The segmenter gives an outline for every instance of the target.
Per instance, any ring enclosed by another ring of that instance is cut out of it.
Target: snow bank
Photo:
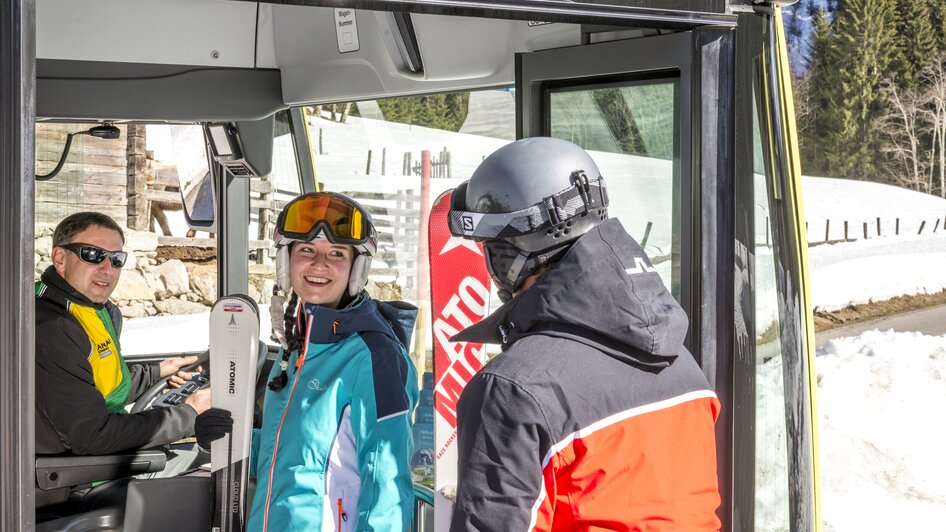
[[[909,530],[942,530],[946,521],[946,460],[943,456],[943,445],[946,440],[946,419],[941,410],[946,404],[946,336],[931,337],[916,333],[881,332],[874,330],[857,337],[834,339],[818,350],[817,362],[821,465],[822,505],[826,531]]]

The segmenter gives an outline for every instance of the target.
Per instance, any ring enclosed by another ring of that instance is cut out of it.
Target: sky
[[[946,336],[874,330],[858,336],[831,340],[816,351],[822,502],[825,531],[938,530],[946,523],[946,461],[940,448],[946,439],[946,423],[931,405],[946,405]],[[803,190],[809,231],[812,296],[815,309],[834,310],[852,304],[907,294],[934,293],[946,289],[946,231],[942,226],[946,211],[946,200],[886,185],[817,177],[804,177]],[[431,199],[469,176],[480,160],[507,141],[398,125],[380,133],[373,120],[352,118],[346,126],[318,120],[312,126],[326,130],[325,152],[320,159],[319,176],[333,190],[349,189],[355,176],[373,190],[398,190],[416,186],[416,180],[390,175],[401,166],[403,152],[431,148],[435,153],[445,146],[454,153],[454,179],[434,180]],[[158,344],[168,351],[191,351],[207,349],[207,314],[127,319],[121,339],[124,354],[151,353]],[[370,178],[363,175],[368,146],[377,154],[387,148],[388,172],[382,177],[377,167]],[[261,318],[261,338],[269,337],[269,319]],[[848,221],[850,242],[842,242],[844,221]],[[863,223],[868,222],[869,239],[863,240]],[[780,365],[769,368],[772,375],[780,375]],[[836,243],[823,244],[827,223],[829,240]],[[923,234],[916,234],[922,221],[926,222]],[[900,235],[896,235],[896,218],[900,219]],[[938,216],[941,225],[932,232]],[[881,236],[876,236],[879,217]]]

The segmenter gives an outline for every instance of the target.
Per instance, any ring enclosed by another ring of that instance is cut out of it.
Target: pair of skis
[[[210,311],[210,357],[211,399],[213,407],[229,410],[233,419],[232,433],[211,443],[211,473],[213,489],[213,507],[212,530],[216,532],[237,532],[245,529],[248,508],[247,491],[251,442],[260,325],[258,307],[252,299],[241,294],[219,298]]]

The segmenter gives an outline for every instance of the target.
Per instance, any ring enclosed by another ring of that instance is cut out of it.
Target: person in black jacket
[[[715,512],[720,502],[716,476],[715,423],[721,405],[695,360],[684,346],[688,319],[637,242],[624,229],[618,219],[607,219],[608,190],[593,159],[578,146],[556,138],[525,138],[492,153],[453,194],[449,223],[453,235],[482,241],[487,267],[504,304],[487,318],[452,337],[452,341],[498,343],[504,348],[468,384],[458,402],[458,489],[450,531],[543,530],[719,530],[720,523]]]
[[[179,407],[153,409],[134,414],[127,414],[124,409],[160,378],[171,376],[172,386],[191,378],[179,369],[195,362],[197,357],[170,358],[154,364],[127,365],[120,352],[121,313],[108,299],[118,282],[127,254],[123,251],[124,235],[119,225],[106,215],[94,212],[81,212],[66,217],[56,228],[53,235],[52,264],[36,283],[35,382],[35,429],[37,454],[102,455],[165,444],[192,435],[196,416],[210,407],[209,387],[194,393]]]

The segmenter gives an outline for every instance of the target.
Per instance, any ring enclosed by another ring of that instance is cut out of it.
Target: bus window
[[[469,179],[483,159],[515,138],[515,95],[508,89],[478,91],[341,103],[312,108],[307,121],[319,189],[343,193],[354,198],[371,212],[378,234],[378,252],[372,261],[367,290],[377,300],[401,300],[419,307],[418,321],[409,350],[420,377],[421,392],[414,427],[415,448],[412,459],[413,479],[419,484],[432,488],[434,468],[432,344],[429,280],[418,279],[422,269],[417,266],[426,257],[421,245],[428,237],[420,231],[420,220],[437,196]],[[489,299],[492,310],[500,305],[494,291]],[[487,356],[498,354],[499,346],[489,345]]]
[[[754,512],[755,530],[790,531],[788,455],[783,361],[780,334],[781,321],[779,309],[779,296],[776,282],[777,268],[774,242],[771,236],[771,220],[766,181],[772,177],[770,167],[766,165],[758,111],[753,116],[753,171],[755,246],[753,255],[755,260],[755,328],[754,335],[756,351],[755,370],[755,507]],[[754,93],[755,109],[759,109],[758,97]]]
[[[609,216],[620,219],[625,228],[644,248],[664,282],[676,299],[680,300],[680,251],[681,233],[679,169],[676,139],[677,80],[607,86],[597,85],[591,89],[552,90],[549,94],[550,128],[551,136],[571,141],[590,152],[606,181],[610,200]]]
[[[301,179],[312,179],[312,176],[301,176],[300,173],[292,131],[289,125],[289,111],[276,112],[273,134],[273,160],[271,173],[259,179],[250,179],[250,223],[248,227],[249,255],[249,296],[259,304],[261,311],[261,329],[260,340],[274,346],[279,344],[270,336],[269,304],[275,283],[275,253],[272,236],[276,219],[283,205],[303,191]]]
[[[216,274],[212,261],[216,253],[216,242],[201,233],[197,239],[188,238],[178,187],[178,171],[203,175],[207,168],[202,131],[199,125],[153,125],[121,124],[119,138],[114,140],[99,139],[84,135],[74,136],[69,156],[59,174],[48,180],[36,182],[35,250],[36,256],[35,279],[49,266],[53,229],[67,215],[82,211],[96,211],[110,216],[125,230],[125,249],[130,255],[110,299],[117,304],[125,319],[120,341],[123,355],[130,360],[156,360],[171,354],[202,351],[207,347],[206,313],[216,297]],[[36,167],[39,174],[48,173],[57,162],[67,134],[86,130],[99,124],[68,124],[45,122],[36,125]],[[166,343],[156,342],[152,329],[163,327],[192,327],[197,334],[165,335]]]

